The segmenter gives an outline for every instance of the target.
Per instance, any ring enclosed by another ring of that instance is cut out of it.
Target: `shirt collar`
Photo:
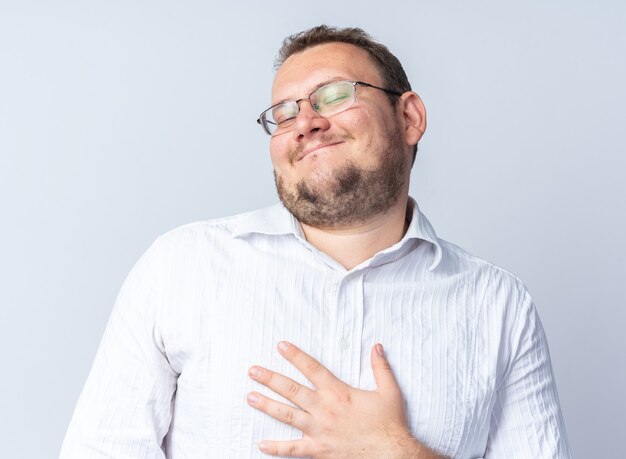
[[[252,212],[243,215],[235,226],[232,233],[234,238],[243,237],[253,234],[259,234],[275,236],[286,235],[293,235],[300,239],[304,239],[303,231],[298,221],[281,203]],[[406,233],[401,241],[392,248],[385,251],[405,245],[407,241],[415,239],[421,240],[431,243],[435,250],[435,255],[429,268],[430,272],[437,267],[442,259],[442,247],[432,225],[421,212],[415,200],[409,196],[408,205],[409,215],[411,215],[411,221]]]
[[[242,215],[240,219],[234,228],[232,234],[234,238],[246,236],[252,234],[277,235],[284,235],[293,234],[299,236],[303,236],[302,230],[298,221],[281,203],[280,203]]]
[[[411,197],[409,197],[408,204],[409,213],[411,216],[411,221],[406,233],[401,242],[413,239],[423,240],[432,244],[435,250],[435,255],[428,271],[433,271],[440,263],[443,256],[442,247],[432,225],[420,210],[415,200]]]

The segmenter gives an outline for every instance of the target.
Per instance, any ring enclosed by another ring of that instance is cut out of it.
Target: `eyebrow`
[[[340,81],[353,81],[347,77],[341,76],[337,76],[320,82],[309,91],[307,95],[308,96],[314,92],[321,87],[333,82]],[[296,99],[284,99],[272,104],[271,107],[274,107],[283,103],[298,100]]]

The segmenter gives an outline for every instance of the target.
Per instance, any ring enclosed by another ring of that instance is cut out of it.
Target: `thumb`
[[[385,393],[399,391],[399,387],[397,383],[389,363],[385,356],[382,344],[378,343],[373,346],[371,353],[371,363],[374,379],[376,383],[378,391]]]

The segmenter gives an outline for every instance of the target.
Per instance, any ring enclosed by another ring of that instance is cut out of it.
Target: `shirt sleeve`
[[[158,302],[159,264],[154,243],[130,272],[118,296],[90,373],[76,407],[62,447],[60,459],[125,458],[129,459],[166,458],[162,445],[170,425],[173,399],[176,387],[177,375],[168,362],[159,328]]]
[[[550,458],[566,459],[571,457],[569,449],[550,359],[546,337],[535,307],[529,294],[524,292],[522,305],[512,319],[511,352],[496,394],[496,398],[490,422],[490,430],[485,459]]]

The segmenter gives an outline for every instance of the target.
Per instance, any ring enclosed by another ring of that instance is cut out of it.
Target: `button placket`
[[[354,305],[353,309],[355,314],[352,338],[352,350],[353,386],[358,387],[361,377],[361,356],[364,350],[362,341],[363,337],[364,311],[365,306],[364,301],[364,278],[367,271],[363,270],[354,279],[354,283],[353,287],[354,293]]]

